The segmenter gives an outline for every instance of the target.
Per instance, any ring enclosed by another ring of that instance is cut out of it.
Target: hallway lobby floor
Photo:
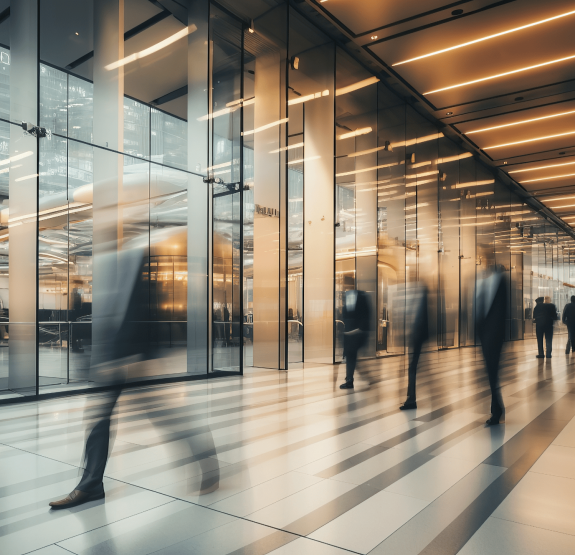
[[[507,413],[505,425],[485,428],[491,398],[480,352],[476,347],[422,354],[418,378],[418,410],[399,412],[407,386],[405,356],[363,362],[378,378],[370,387],[360,376],[353,391],[340,391],[345,366],[310,366],[285,373],[251,368],[245,376],[127,390],[119,400],[117,433],[105,477],[106,499],[62,511],[49,511],[48,502],[68,494],[77,485],[85,437],[85,407],[100,398],[94,394],[0,407],[0,554],[5,555],[130,554],[266,555],[343,555],[347,553],[404,555],[575,554],[575,356],[563,354],[563,337],[557,337],[553,359],[536,360],[533,340],[506,344],[501,376]],[[211,433],[218,453],[202,461],[204,474],[220,474],[219,489],[200,496],[202,453],[191,456],[186,449],[191,436],[200,440]]]

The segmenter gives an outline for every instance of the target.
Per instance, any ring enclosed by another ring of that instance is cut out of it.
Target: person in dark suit
[[[571,296],[571,302],[566,304],[563,311],[562,317],[562,321],[567,327],[568,333],[568,337],[565,354],[569,354],[575,344],[575,296]]]
[[[478,284],[476,307],[477,330],[480,340],[491,391],[491,417],[486,421],[487,426],[498,425],[504,417],[505,410],[499,382],[499,367],[500,357],[505,336],[505,324],[507,316],[508,296],[507,282],[504,272],[498,269]]]
[[[410,350],[412,354],[408,370],[408,381],[407,398],[404,404],[399,407],[402,410],[416,409],[416,377],[417,367],[423,345],[428,338],[429,334],[428,329],[428,294],[427,287],[423,284],[419,282],[411,285],[406,291],[406,313],[408,320],[406,328],[410,330]]]
[[[343,316],[344,326],[344,353],[346,361],[346,379],[344,383],[340,385],[340,389],[354,389],[354,377],[357,361],[358,350],[365,345],[367,341],[371,327],[371,319],[370,299],[365,291],[352,290],[346,292],[344,296]]]
[[[550,297],[540,297],[536,299],[536,305],[533,311],[533,317],[536,323],[536,332],[538,347],[538,353],[535,358],[552,358],[553,327],[554,322],[557,318],[557,310],[555,305],[551,301]],[[544,353],[543,342],[545,336],[546,353]]]

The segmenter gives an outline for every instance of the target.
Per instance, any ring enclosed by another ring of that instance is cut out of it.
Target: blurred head
[[[575,295],[571,296],[571,302],[574,303],[575,303]]]
[[[545,296],[544,298],[544,302],[547,303],[551,303],[551,297],[549,296]]]
[[[539,304],[543,303],[544,299],[543,297],[540,297],[536,299],[536,303]]]

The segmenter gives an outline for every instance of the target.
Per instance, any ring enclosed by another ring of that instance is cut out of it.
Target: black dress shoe
[[[49,505],[53,510],[67,509],[92,501],[93,501],[105,498],[105,493],[103,488],[98,491],[89,493],[83,492],[79,490],[75,490],[61,500],[50,502]]]
[[[398,408],[401,410],[406,410],[417,409],[417,405],[415,401],[406,401],[406,402]]]
[[[354,387],[353,382],[346,382],[340,385],[340,389],[354,389]]]
[[[540,359],[545,358],[544,355],[536,355],[536,358]]]
[[[491,418],[486,421],[486,425],[488,426],[492,426],[499,425],[500,423],[500,419],[492,416]]]
[[[546,355],[546,358],[550,359],[551,357],[552,359],[552,355]]]

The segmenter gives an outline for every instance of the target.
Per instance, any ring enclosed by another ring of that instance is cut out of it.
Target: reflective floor
[[[84,407],[98,399],[93,395],[0,407],[0,554],[7,555],[35,552],[39,555],[92,554],[232,554],[325,555],[350,553],[393,554],[575,554],[575,356],[565,357],[562,337],[557,337],[553,359],[537,361],[532,340],[508,345],[502,370],[507,423],[497,428],[484,428],[490,398],[480,355],[475,347],[422,355],[418,385],[418,410],[405,413],[397,409],[406,389],[405,358],[398,357],[365,363],[378,374],[378,382],[370,387],[359,378],[354,393],[335,389],[334,376],[343,379],[344,367],[318,366],[283,373],[253,369],[246,376],[127,391],[120,400],[118,430],[105,478],[106,500],[52,513],[46,504],[72,490],[77,483],[84,440]],[[199,496],[201,473],[198,456],[190,456],[184,449],[190,436],[211,432],[218,452],[203,468],[220,469],[219,489]]]

